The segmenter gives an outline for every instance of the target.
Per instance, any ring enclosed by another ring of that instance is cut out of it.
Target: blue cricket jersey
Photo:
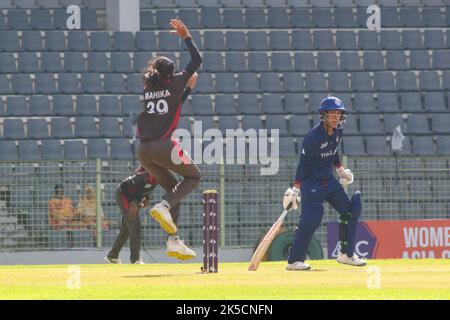
[[[338,151],[338,147],[342,137],[343,129],[334,129],[333,135],[328,135],[322,121],[308,132],[304,138],[300,153],[300,158],[296,174],[295,182],[302,184],[306,182],[325,183],[334,178],[333,173],[334,168],[341,165]]]

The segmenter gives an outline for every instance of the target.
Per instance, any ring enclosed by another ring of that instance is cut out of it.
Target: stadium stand
[[[181,41],[169,34],[169,20],[174,17],[182,18],[190,28],[204,59],[196,88],[182,108],[179,126],[190,130],[194,120],[204,120],[204,126],[217,127],[221,130],[239,128],[280,129],[280,155],[295,158],[303,136],[318,121],[317,108],[323,98],[331,94],[341,97],[349,110],[344,132],[343,152],[350,156],[383,156],[391,154],[391,135],[399,125],[406,137],[401,155],[449,155],[450,59],[450,9],[448,1],[434,0],[315,1],[299,0],[238,0],[232,1],[210,0],[141,0],[141,30],[135,33],[110,31],[105,28],[105,0],[16,0],[0,2],[0,138],[0,160],[69,160],[104,159],[133,160],[131,140],[133,136],[130,114],[142,111],[142,72],[151,57],[161,54],[171,57],[180,69],[185,67],[190,58]],[[68,4],[79,4],[82,9],[81,30],[68,30],[66,24],[67,14],[65,9]],[[373,3],[381,5],[382,30],[367,30],[367,5]]]

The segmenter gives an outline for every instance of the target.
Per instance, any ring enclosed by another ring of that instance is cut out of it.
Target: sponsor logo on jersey
[[[325,153],[321,153],[321,157],[322,159],[327,157],[334,156],[336,153],[338,149],[337,148],[333,151],[331,151],[331,150]]]

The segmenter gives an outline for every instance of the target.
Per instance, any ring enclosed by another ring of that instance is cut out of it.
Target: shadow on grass
[[[145,275],[129,276],[122,276],[125,278],[153,278],[166,277],[177,276],[173,274],[160,274],[158,275]]]

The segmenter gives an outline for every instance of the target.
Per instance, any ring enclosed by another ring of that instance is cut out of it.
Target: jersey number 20
[[[157,101],[156,104],[153,101],[149,101],[147,104],[146,108],[147,112],[151,114],[156,113],[162,114],[168,112],[168,104],[166,100],[162,99],[161,99]]]

